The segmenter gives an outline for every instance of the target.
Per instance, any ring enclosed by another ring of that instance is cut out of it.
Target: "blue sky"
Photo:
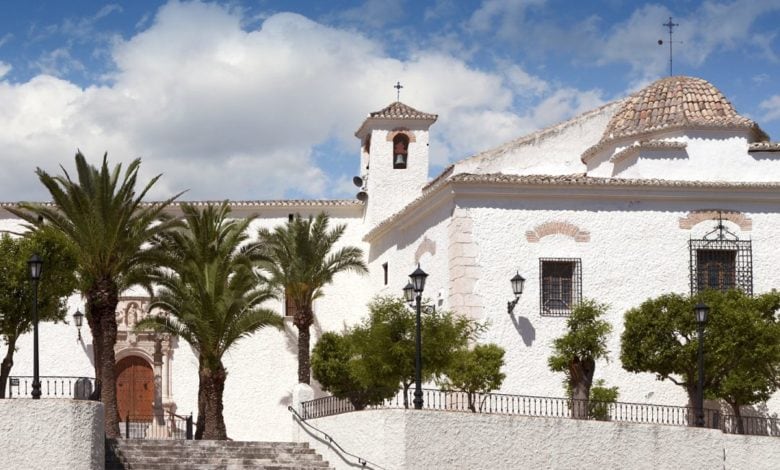
[[[669,40],[663,25],[671,15],[676,23],[674,73],[702,77],[717,86],[743,115],[753,118],[775,140],[780,140],[780,0],[684,1],[660,3],[611,0],[580,2],[548,0],[418,1],[407,0],[190,2],[145,0],[129,2],[0,0],[0,159],[5,170],[0,175],[0,200],[47,199],[33,172],[36,166],[56,173],[60,164],[70,169],[76,148],[96,162],[107,151],[111,162],[125,162],[141,156],[143,175],[165,174],[152,196],[161,197],[187,188],[186,199],[352,198],[352,176],[358,172],[358,143],[353,134],[368,113],[394,101],[396,80],[404,84],[401,101],[441,117],[432,129],[432,176],[447,164],[626,95],[668,74],[668,47],[657,45],[657,39]]]

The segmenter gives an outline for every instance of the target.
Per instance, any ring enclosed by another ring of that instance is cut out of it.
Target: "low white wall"
[[[780,461],[780,438],[726,435],[717,430],[681,427],[517,416],[406,410],[368,410],[306,421],[329,434],[342,448],[375,464],[366,468],[403,469],[508,469],[512,468],[643,469],[691,468],[706,469],[775,469]],[[344,457],[317,432],[303,430],[298,438],[308,441],[336,469],[349,469],[359,467],[355,459]]]
[[[63,399],[5,399],[0,402],[0,467],[11,469],[33,469],[101,470],[105,467],[104,440],[104,408],[100,402]]]

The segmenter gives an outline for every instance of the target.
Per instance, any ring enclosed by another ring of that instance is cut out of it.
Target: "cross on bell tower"
[[[393,86],[397,91],[397,101],[400,101],[400,91],[403,87],[400,83],[400,81],[399,81]]]

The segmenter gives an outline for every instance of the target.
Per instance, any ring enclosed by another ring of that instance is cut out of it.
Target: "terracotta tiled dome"
[[[674,76],[659,80],[627,98],[623,105],[610,121],[601,140],[602,143],[608,141],[655,131],[676,128],[745,128],[754,131],[753,141],[769,140],[766,135],[751,119],[740,116],[731,104],[719,90],[704,79],[682,76]]]

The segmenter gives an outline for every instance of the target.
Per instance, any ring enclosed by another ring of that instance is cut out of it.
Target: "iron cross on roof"
[[[397,91],[397,101],[400,101],[400,91],[403,87],[400,83],[400,81],[398,81],[394,87]]]
[[[680,25],[672,22],[672,18],[670,15],[668,23],[663,24],[664,27],[668,28],[669,32],[669,72],[671,77],[673,75],[672,60],[673,56],[673,52],[672,45],[674,41],[672,40],[673,30],[674,26],[675,27]],[[658,44],[663,46],[663,40],[658,39]]]

